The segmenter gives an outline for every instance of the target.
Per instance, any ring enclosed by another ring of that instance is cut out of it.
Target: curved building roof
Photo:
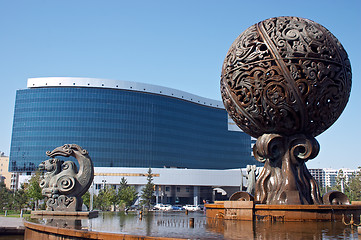
[[[136,91],[157,94],[177,98],[206,106],[224,109],[223,102],[215,100],[198,96],[193,94],[178,90],[161,86],[149,84],[126,81],[92,78],[70,77],[42,77],[40,78],[29,78],[27,84],[28,88],[58,87],[76,87],[99,88],[106,88],[123,90]]]

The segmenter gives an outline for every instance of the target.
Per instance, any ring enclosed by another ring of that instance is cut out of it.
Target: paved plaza
[[[7,234],[5,233],[14,234],[23,234],[24,232],[24,228],[25,230],[22,218],[4,217],[0,217],[0,234]]]

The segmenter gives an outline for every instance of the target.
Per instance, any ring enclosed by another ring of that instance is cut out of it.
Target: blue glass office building
[[[30,78],[28,82],[28,88],[17,91],[16,98],[10,156],[10,165],[9,170],[15,172],[27,172],[35,170],[40,162],[47,159],[45,152],[67,143],[76,143],[89,151],[95,167],[150,167],[154,168],[173,167],[196,169],[231,169],[244,167],[248,164],[257,164],[251,155],[251,137],[240,131],[229,131],[228,115],[220,101],[211,100],[173,89],[153,85],[136,83],[132,82],[82,78]]]

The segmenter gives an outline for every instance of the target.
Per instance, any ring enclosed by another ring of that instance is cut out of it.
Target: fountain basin
[[[47,211],[39,210],[37,211],[33,211],[32,210],[31,215],[50,216],[69,216],[82,217],[86,217],[93,218],[98,216],[98,211],[76,211],[72,212],[66,211]]]
[[[313,221],[342,221],[343,217],[347,221],[352,216],[361,216],[361,205],[352,204],[350,205],[276,205],[256,204],[252,201],[217,201],[213,204],[206,204],[205,206],[207,210],[207,217],[214,218],[220,218],[236,220],[247,220],[254,221],[252,220],[271,221],[291,222],[298,221],[296,222]]]
[[[121,239],[125,240],[146,239],[157,239],[164,240],[173,239],[175,238],[152,237],[132,235],[126,234],[112,233],[91,231],[87,231],[74,229],[64,228],[59,227],[47,226],[40,224],[33,223],[25,221],[24,225],[26,229],[24,239],[58,239],[67,240],[80,238],[81,239],[101,239],[106,240]]]
[[[184,212],[152,212],[144,213],[142,218],[135,212],[127,214],[120,212],[100,212],[98,218],[89,219],[84,217],[64,217],[36,216],[36,218],[27,219],[25,223],[26,228],[25,239],[126,239],[238,239],[265,239],[269,240],[278,239],[289,239],[289,235],[294,239],[353,239],[357,238],[357,230],[345,225],[341,222],[334,221],[330,222],[326,221],[322,222],[282,222],[260,221],[250,221],[228,220],[220,218],[214,218],[208,217],[202,212],[189,212],[188,215]],[[189,224],[191,219],[193,219],[193,225]]]

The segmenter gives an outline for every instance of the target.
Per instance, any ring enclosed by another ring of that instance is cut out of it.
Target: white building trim
[[[150,84],[125,81],[104,79],[92,78],[68,77],[41,77],[39,78],[29,78],[27,82],[27,87],[30,88],[58,87],[78,87],[99,88],[103,88],[133,91],[143,92],[167,96],[172,97],[191,102],[215,108],[224,109],[222,101],[215,100],[198,96],[193,94],[178,90],[174,89]]]
[[[240,169],[224,170],[215,170],[193,169],[163,168],[151,168],[153,176],[154,174],[153,183],[156,185],[168,185],[191,186],[220,186],[239,187],[241,182],[241,173]],[[147,182],[147,176],[148,168],[135,168],[101,167],[94,167],[95,173],[94,184],[102,184],[104,179],[107,184],[119,184],[122,177],[125,177],[129,185],[145,185]]]

